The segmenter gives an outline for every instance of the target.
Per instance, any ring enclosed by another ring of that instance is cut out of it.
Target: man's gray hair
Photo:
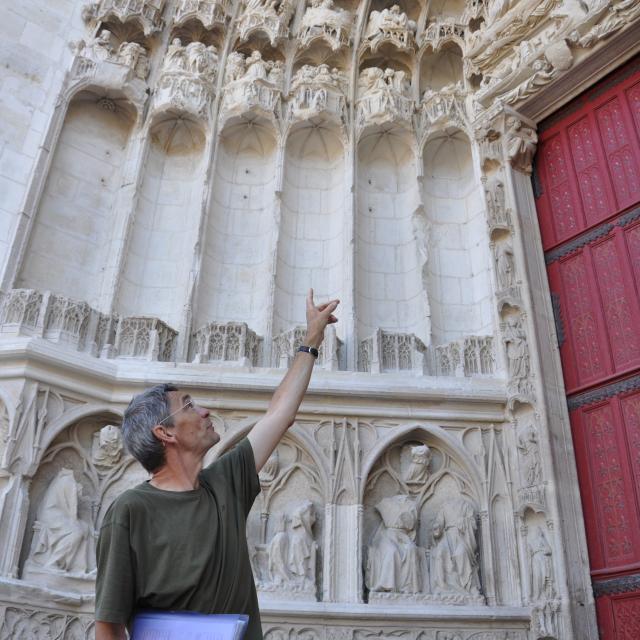
[[[134,397],[125,411],[122,428],[123,440],[126,448],[142,465],[150,473],[165,465],[165,452],[162,443],[155,435],[152,430],[155,425],[162,421],[168,426],[173,426],[172,418],[167,419],[171,412],[168,392],[179,390],[176,386],[169,384],[159,384]]]

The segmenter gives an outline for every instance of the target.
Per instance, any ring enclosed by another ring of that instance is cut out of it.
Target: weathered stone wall
[[[535,120],[637,48],[638,2],[575,3],[537,0],[411,4],[392,7],[377,3],[201,0],[101,0],[93,4],[23,2],[3,9],[0,82],[0,360],[0,638],[86,638],[91,634],[95,565],[93,551],[102,516],[115,495],[146,476],[122,449],[118,424],[131,395],[154,382],[174,380],[211,410],[226,449],[259,418],[301,338],[305,290],[342,298],[339,326],[327,334],[311,388],[295,424],[261,474],[262,492],[250,516],[248,534],[267,636],[276,639],[520,640],[597,638],[572,448],[548,303],[532,305],[546,286],[528,176],[536,146]]]

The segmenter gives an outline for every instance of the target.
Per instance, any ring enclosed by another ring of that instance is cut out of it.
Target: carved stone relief
[[[179,0],[174,16],[174,25],[180,25],[194,19],[202,23],[204,29],[211,29],[217,24],[224,24],[230,13],[231,3],[229,0]]]
[[[350,12],[335,6],[333,0],[311,0],[310,5],[306,9],[299,32],[299,37],[303,46],[307,46],[314,40],[318,38],[325,39],[334,51],[349,43],[352,23],[352,16]]]
[[[288,35],[288,25],[295,10],[295,3],[290,0],[246,0],[238,27],[241,40],[246,40],[253,31],[260,30],[266,32],[273,47],[281,39]]]
[[[147,50],[137,42],[122,42],[118,45],[111,31],[103,29],[95,38],[87,43],[83,39],[74,44],[74,48],[76,55],[85,60],[85,68],[81,73],[85,75],[89,73],[90,68],[105,62],[122,66],[132,78],[137,78],[145,81],[149,72],[149,60]]]
[[[340,122],[344,122],[346,115],[346,101],[345,94],[348,90],[348,81],[345,73],[335,68],[331,69],[327,64],[315,65],[304,65],[294,74],[291,84],[291,98],[288,104],[290,118],[304,120],[324,112],[332,116]]]
[[[516,314],[510,314],[502,324],[503,342],[505,346],[509,379],[508,384],[509,393],[514,396],[518,396],[524,399],[531,399],[534,393],[531,376],[531,368],[529,347],[523,317]]]
[[[232,114],[240,114],[254,109],[272,115],[279,106],[283,85],[284,71],[282,62],[278,60],[274,61],[264,60],[260,51],[255,50],[248,56],[235,51],[230,54],[227,61],[225,75],[225,85],[222,108],[221,118],[223,122]]]
[[[89,3],[84,6],[81,17],[89,24],[97,24],[114,18],[123,23],[133,20],[140,23],[146,36],[157,32],[163,27],[162,14],[165,2],[161,0],[101,0],[97,2]]]
[[[83,616],[66,613],[30,609],[17,606],[0,607],[0,637],[5,640],[87,640],[93,636],[93,629],[94,625],[92,616]]]
[[[379,11],[375,10],[371,12],[366,30],[364,34],[364,39],[374,53],[383,43],[388,42],[393,44],[401,50],[407,50],[413,48],[413,41],[416,30],[416,25],[415,21],[409,19],[406,13],[402,12],[399,5],[395,4],[390,8],[386,8]]]
[[[205,116],[213,96],[213,88],[217,74],[218,56],[215,46],[196,41],[183,46],[179,38],[174,38],[167,50],[164,60],[154,99],[154,105],[156,109],[172,107],[192,113],[197,116]]]
[[[360,128],[372,124],[381,124],[398,121],[410,123],[413,113],[414,103],[410,96],[410,80],[406,71],[387,68],[371,67],[361,71],[358,80],[357,124]]]
[[[230,361],[248,362],[256,367],[259,363],[261,358],[262,338],[258,336],[244,323],[209,323],[194,333],[192,337],[191,352],[191,362]]]
[[[109,504],[119,492],[148,477],[145,471],[129,456],[124,454],[119,427],[107,424],[98,418],[87,418],[69,427],[56,437],[43,456],[31,485],[31,506],[23,548],[27,551],[21,578],[28,582],[53,586],[65,590],[86,592],[92,590],[95,577],[95,540],[101,519]]]
[[[484,603],[480,584],[477,510],[470,497],[464,494],[468,485],[454,460],[434,444],[410,442],[396,445],[384,453],[371,470],[365,494],[365,537],[366,544],[365,579],[369,602],[444,602],[453,604]]]
[[[322,553],[321,549],[323,506],[321,480],[309,455],[289,438],[280,444],[263,469],[260,475],[262,491],[251,512],[247,526],[251,558],[257,588],[262,598],[272,600],[287,600],[316,601],[319,582]]]

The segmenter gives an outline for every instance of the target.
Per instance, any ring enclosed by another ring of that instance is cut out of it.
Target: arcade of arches
[[[640,638],[640,64],[639,0],[370,0],[70,0],[64,4],[27,0],[2,9],[0,168],[0,638],[89,639],[93,633],[95,542],[105,510],[119,493],[147,476],[121,446],[121,416],[132,394],[156,382],[173,381],[210,409],[222,440],[210,458],[235,445],[262,413],[304,335],[304,294],[312,286],[318,298],[341,297],[340,322],[327,332],[308,394],[296,421],[259,476],[262,490],[248,519],[247,534],[267,640],[628,640]]]

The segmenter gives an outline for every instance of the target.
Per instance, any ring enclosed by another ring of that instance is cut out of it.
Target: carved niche
[[[348,90],[348,79],[345,73],[335,68],[331,69],[327,64],[314,65],[304,65],[294,74],[291,84],[291,97],[288,104],[288,115],[290,120],[305,120],[324,112],[339,122],[345,122],[347,117],[345,96]]]
[[[478,516],[469,481],[453,458],[435,444],[406,440],[386,450],[372,468],[367,483],[364,502],[365,580],[369,602],[385,603],[432,602],[455,604],[483,604],[484,598],[481,592],[478,535]]]
[[[333,0],[311,0],[311,6],[307,7],[302,21],[298,36],[303,46],[307,46],[314,40],[320,38],[325,40],[334,51],[349,44],[352,23],[353,17],[351,13],[341,8],[335,8]]]
[[[164,0],[100,0],[97,2],[89,3],[84,6],[82,16],[85,22],[96,25],[114,18],[123,23],[134,19],[139,22],[146,36],[159,32],[163,26],[162,13],[164,6]]]
[[[77,60],[74,66],[74,74],[78,76],[95,76],[99,73],[104,82],[116,86],[120,83],[126,83],[132,80],[146,80],[150,67],[147,49],[137,42],[131,42],[123,41],[118,44],[111,31],[103,28],[98,35],[88,42],[81,40],[74,44],[74,50]]]
[[[551,523],[547,521],[543,511],[528,508],[524,511],[520,531],[525,553],[525,573],[527,577],[526,600],[532,607],[532,628],[535,638],[558,638],[558,613],[560,609],[560,602],[555,584],[554,554],[551,539],[552,528]]]
[[[183,46],[179,38],[174,38],[167,50],[158,82],[154,98],[154,109],[174,108],[192,113],[197,116],[204,117],[208,115],[208,108],[213,97],[213,90],[217,73],[218,57],[217,51],[214,45],[207,46],[203,43],[195,41]]]
[[[21,576],[25,581],[73,591],[88,592],[93,591],[95,576],[95,543],[101,520],[108,506],[117,495],[127,488],[147,478],[147,474],[132,457],[125,455],[119,427],[105,423],[105,418],[94,417],[84,419],[66,429],[55,438],[43,456],[30,488],[30,505],[23,547],[26,557]]]
[[[250,555],[257,589],[262,599],[279,600],[316,601],[321,580],[324,503],[322,484],[317,468],[310,455],[291,437],[285,437],[259,474],[262,492],[258,497],[249,516],[247,527]]]
[[[280,104],[284,78],[284,67],[282,62],[278,60],[274,61],[264,60],[260,51],[254,50],[248,57],[239,52],[233,52],[228,56],[225,73],[225,85],[220,118],[222,122],[232,115],[240,115],[251,110],[256,110],[273,117]]]
[[[402,50],[413,50],[414,39],[416,30],[416,22],[409,19],[406,13],[402,12],[399,5],[395,4],[390,8],[385,8],[381,11],[375,10],[371,12],[364,36],[364,40],[370,47],[374,54],[383,43],[390,43]]]
[[[228,0],[179,0],[174,16],[174,25],[178,26],[194,19],[200,21],[205,29],[211,29],[217,24],[224,24],[231,11],[231,2]]]
[[[244,41],[248,39],[249,35],[255,31],[262,30],[268,35],[271,45],[275,47],[279,40],[287,37],[289,23],[295,11],[295,2],[291,0],[245,0],[238,27],[240,39]]]
[[[387,68],[371,67],[361,71],[358,81],[357,126],[361,129],[368,124],[381,124],[398,121],[410,124],[414,109],[414,103],[410,96],[410,82],[406,71]]]

